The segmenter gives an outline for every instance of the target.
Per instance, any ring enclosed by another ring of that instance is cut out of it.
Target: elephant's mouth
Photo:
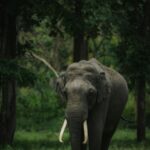
[[[87,121],[86,119],[83,123],[83,127],[84,139],[82,143],[85,144],[87,143],[88,139],[88,132]],[[63,142],[63,135],[65,130],[67,126],[67,120],[65,119],[60,132],[59,136],[59,140],[62,144]]]

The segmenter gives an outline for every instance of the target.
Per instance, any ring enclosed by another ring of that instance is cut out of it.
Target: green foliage
[[[32,29],[27,32],[23,31],[23,30],[19,32],[19,36],[18,37],[20,45],[21,45],[24,52],[33,52],[35,53],[46,60],[58,71],[62,68],[63,68],[67,65],[69,58],[70,60],[69,56],[71,52],[72,44],[72,38],[70,38],[70,36],[62,31],[63,32],[63,36],[58,34],[54,36],[51,36],[52,29],[50,27],[50,23],[51,25],[50,19],[47,17],[46,17],[41,21],[40,21],[38,25],[34,25]],[[36,65],[34,61],[32,59],[31,62],[34,64],[32,65]]]
[[[126,120],[130,121],[132,122],[129,122],[121,120],[120,123],[120,127],[123,127],[135,129],[136,127],[136,101],[135,103],[134,93],[132,92],[130,92],[128,98],[128,100],[126,106],[122,115]]]
[[[111,30],[111,23],[110,25],[111,19],[111,11],[110,7],[107,2],[104,2],[95,0],[91,1],[87,0],[84,0],[83,12],[85,27],[85,31],[88,36],[93,38],[98,36],[96,35],[105,36],[109,34],[110,34]]]
[[[126,121],[121,120],[120,123],[120,127],[124,127],[134,129],[136,128],[136,116],[137,118],[136,111],[136,104],[135,95],[134,91],[131,91],[129,94],[127,103],[123,113],[122,116],[129,121],[132,121],[131,122],[131,123],[129,122],[129,123]],[[150,113],[150,109],[149,111],[150,105],[150,100],[149,102],[150,95],[148,94],[147,93],[145,100],[146,98],[146,110],[145,117],[146,121],[145,124],[146,122],[146,127],[150,127],[150,119],[149,121]]]
[[[20,128],[28,130],[35,130],[40,129],[44,130],[46,128],[53,118],[60,116],[60,115],[62,112],[62,108],[60,108],[59,103],[58,104],[56,93],[51,88],[39,87],[41,88],[40,91],[36,90],[32,88],[21,88],[19,91],[17,101],[17,124],[18,128]],[[44,91],[44,96],[43,94]]]
[[[15,78],[21,86],[22,85],[30,85],[34,83],[36,79],[36,73],[35,75],[32,71],[25,68],[19,65],[18,60],[13,60],[1,59],[0,62],[0,75],[6,78],[6,79],[12,77],[10,78]]]
[[[11,75],[15,76],[18,76],[17,72],[18,70],[17,61],[15,60],[0,60],[0,74],[6,76],[13,76]]]
[[[113,2],[112,3],[112,11],[115,18],[113,22],[113,23],[116,27],[116,33],[117,31],[120,36],[120,40],[121,39],[118,46],[114,52],[116,53],[119,67],[120,67],[121,72],[125,73],[128,77],[130,79],[133,81],[139,77],[146,76],[147,80],[149,78],[150,66],[149,68],[150,58],[149,60],[150,54],[150,47],[149,40],[150,36],[149,31],[147,31],[150,26],[148,22],[149,18],[149,14],[148,12],[150,5],[148,1],[139,1],[135,4],[134,2],[130,1],[125,2],[122,0],[120,0],[118,4]]]
[[[17,101],[17,125],[20,130],[20,128],[22,129],[31,130],[44,129],[48,127],[50,122],[53,118],[56,118],[61,115],[63,111],[59,104],[58,99],[56,94],[52,88],[45,88],[44,86],[39,88],[41,88],[41,91],[38,91],[32,88],[27,88],[29,87],[23,88],[22,87],[19,91]],[[42,91],[42,90],[44,91],[44,96]]]
[[[115,53],[114,52],[114,48],[115,50],[116,46],[118,46],[119,41],[119,37],[115,34],[109,36],[105,35],[107,36],[97,36],[97,38],[90,38],[89,41],[89,55],[90,57],[94,57],[96,58],[102,63],[107,66],[114,68],[118,70],[117,62]]]
[[[52,37],[49,36],[50,32],[48,20],[46,19],[41,21],[40,20],[39,25],[34,25],[32,29],[27,32],[23,31],[23,30],[19,32],[19,36],[18,38],[19,42],[23,47],[24,45],[24,49],[27,51],[31,50],[35,52],[43,52],[43,50],[45,50],[50,51],[52,44],[53,40],[52,42]],[[29,47],[27,46],[28,44],[29,46]]]

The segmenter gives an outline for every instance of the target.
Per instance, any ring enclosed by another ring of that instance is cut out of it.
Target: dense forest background
[[[64,118],[64,107],[61,102],[60,98],[55,91],[55,83],[57,76],[73,62],[94,57],[104,64],[119,71],[127,80],[129,88],[129,99],[122,116],[132,121],[120,121],[119,127],[111,143],[111,150],[123,149],[128,150],[148,150],[150,146],[149,142],[150,138],[149,130],[150,126],[150,62],[150,0],[73,0],[74,1],[66,0],[25,0],[1,0],[0,3],[0,143],[1,149],[20,150],[35,150],[62,149],[69,150],[68,135],[69,134],[65,133],[66,143],[62,145],[57,140],[61,125]]]

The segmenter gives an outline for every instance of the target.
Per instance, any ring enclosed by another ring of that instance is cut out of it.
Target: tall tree
[[[8,1],[4,0],[0,1],[0,134],[0,145],[11,144],[12,144],[16,126],[16,77],[18,73],[19,75],[19,67],[18,67],[16,59],[18,55],[20,55],[21,51],[17,49],[17,25],[19,26],[18,27],[22,25],[22,26],[26,27],[26,18],[31,17],[34,12],[35,14],[35,9],[32,10],[29,6],[34,3],[33,2],[29,3],[29,1],[8,0]],[[26,17],[25,15],[24,15],[27,9],[32,11],[31,16]],[[21,20],[22,18],[23,25],[21,24],[17,24],[17,18],[19,16]],[[27,76],[27,71],[26,74]]]
[[[110,9],[108,9],[108,5],[107,3],[103,3],[103,1],[99,1],[95,0],[91,1],[87,0],[77,0],[73,1],[67,0],[63,1],[65,0],[60,1],[59,0],[55,1],[51,6],[51,14],[47,14],[50,18],[52,23],[56,30],[54,31],[60,31],[58,33],[62,32],[60,30],[57,26],[58,22],[63,26],[66,33],[70,34],[73,38],[73,61],[78,61],[81,59],[87,59],[88,57],[88,40],[89,38],[97,36],[99,34],[103,35],[110,31],[109,29],[110,25],[108,21],[110,18]]]
[[[0,144],[11,144],[12,142],[15,130],[16,120],[16,82],[14,78],[10,76],[5,76],[0,74],[0,91],[1,95],[0,100],[1,98],[0,118]],[[12,1],[1,1],[0,4],[0,61],[1,65],[3,65],[6,63],[10,62],[15,59],[17,54],[16,47],[16,14],[15,7],[16,1],[14,0],[10,0]],[[4,72],[8,71],[9,72],[11,70],[3,70]]]
[[[149,42],[150,36],[150,2],[149,0],[143,1],[142,0],[136,1],[126,1],[122,0],[117,3],[112,4],[112,9],[115,17],[117,18],[115,21],[115,25],[117,25],[119,33],[121,38],[119,46],[117,50],[116,51],[118,58],[121,70],[126,74],[127,74],[130,79],[134,84],[135,94],[136,92],[137,110],[137,140],[142,142],[145,138],[145,93],[146,83],[149,77],[148,74],[150,73],[150,69],[148,65],[150,62],[150,46]]]
[[[82,59],[86,59],[88,58],[88,54],[87,43],[85,37],[86,39],[85,34],[85,33],[84,29],[85,30],[84,26],[85,26],[84,18],[83,9],[84,2],[83,1],[85,0],[75,0],[74,7],[75,8],[74,11],[74,19],[76,20],[76,24],[74,24],[74,31],[73,36],[74,40],[73,57],[73,59],[75,62],[80,60]]]

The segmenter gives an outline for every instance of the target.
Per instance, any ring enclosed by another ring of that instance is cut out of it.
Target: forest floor
[[[70,148],[68,140],[68,135],[69,134],[65,133],[64,142],[65,140],[64,144],[59,143],[58,138],[58,136],[59,132],[53,132],[49,130],[41,131],[29,131],[19,130],[17,131],[16,131],[14,143],[12,147],[8,146],[5,148],[2,149],[5,150],[70,150]],[[110,146],[109,150],[150,150],[150,129],[147,129],[146,135],[147,133],[147,139],[145,142],[141,143],[137,143],[136,140],[136,131],[133,129],[118,129],[114,135]]]

